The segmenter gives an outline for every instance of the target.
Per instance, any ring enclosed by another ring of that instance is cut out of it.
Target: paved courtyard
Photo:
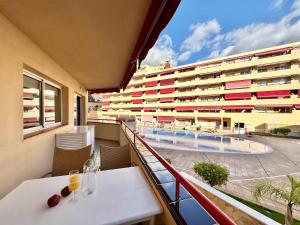
[[[281,185],[286,185],[288,181],[285,175],[292,174],[300,179],[300,140],[294,139],[268,137],[256,135],[248,139],[270,145],[273,149],[272,153],[254,155],[214,153],[192,152],[161,149],[157,149],[158,152],[166,158],[170,158],[173,166],[177,168],[179,171],[183,171],[196,177],[199,178],[192,170],[193,164],[200,161],[202,162],[206,161],[215,162],[228,168],[230,172],[230,180],[227,185],[220,188],[226,191],[242,198],[254,201],[254,200],[251,194],[251,189],[254,183],[258,182],[259,180],[268,179]],[[268,207],[284,213],[286,209],[284,204],[279,204],[272,200],[265,199],[260,203]],[[300,208],[295,211],[296,218],[300,218]],[[245,138],[245,136],[240,137]]]

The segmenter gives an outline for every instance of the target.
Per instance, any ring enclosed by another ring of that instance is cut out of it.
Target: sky
[[[170,22],[167,26],[161,33],[155,45],[149,51],[147,56],[142,64],[146,64],[154,66],[162,65],[168,59],[170,59],[172,66],[194,63],[202,60],[220,57],[273,46],[298,41],[300,41],[300,0],[182,0],[178,8]]]

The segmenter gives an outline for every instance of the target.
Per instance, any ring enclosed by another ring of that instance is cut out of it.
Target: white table
[[[0,201],[0,225],[91,225],[114,224],[130,224],[136,222],[150,220],[162,212],[162,208],[152,192],[151,189],[139,167],[130,167],[121,169],[102,171],[97,173],[96,177],[97,183],[97,188],[96,192],[86,197],[81,197],[77,203],[70,203],[71,194],[65,198],[61,198],[60,203],[55,207],[49,209],[46,203],[48,198],[54,194],[59,193],[62,188],[68,184],[69,176],[65,176],[37,179],[29,180],[25,181]]]

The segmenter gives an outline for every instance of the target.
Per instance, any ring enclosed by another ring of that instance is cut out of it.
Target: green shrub
[[[229,176],[229,172],[227,168],[221,166],[215,163],[211,163],[199,162],[194,164],[193,169],[195,172],[196,173],[206,181],[212,187],[217,185],[218,186],[225,184],[228,180]]]
[[[288,128],[276,128],[274,129],[273,129],[272,133],[276,134],[280,133],[284,135],[289,135],[287,134],[291,132],[292,131]]]

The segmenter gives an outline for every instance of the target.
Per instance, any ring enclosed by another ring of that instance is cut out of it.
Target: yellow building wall
[[[0,134],[0,163],[1,167],[0,178],[0,199],[6,194],[26,179],[37,178],[52,170],[52,161],[55,138],[55,133],[61,132],[69,126],[64,126],[23,140],[23,67],[26,65],[38,71],[42,74],[66,87],[64,89],[67,93],[62,94],[68,99],[62,102],[64,113],[65,122],[72,126],[74,118],[74,111],[73,96],[75,91],[85,97],[85,91],[77,81],[36,45],[13,25],[0,13],[0,111],[0,126],[1,130]]]

